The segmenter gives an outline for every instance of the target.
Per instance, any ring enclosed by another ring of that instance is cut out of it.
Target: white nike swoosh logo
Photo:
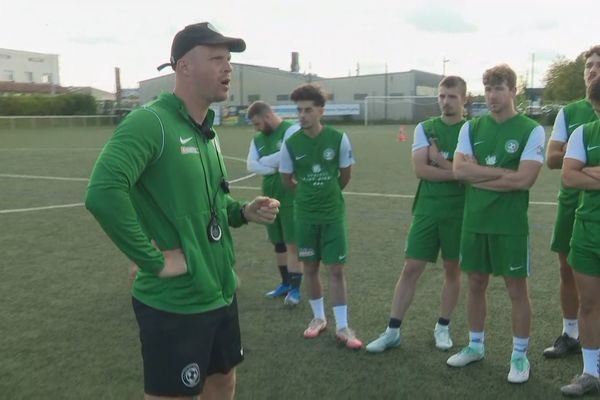
[[[523,268],[523,266],[513,267],[512,265],[510,268],[510,271],[513,271]]]
[[[266,146],[261,146],[259,149],[258,147],[258,151],[260,151]]]
[[[346,255],[341,255],[343,256],[338,256],[338,260],[342,260],[346,258]]]
[[[589,146],[588,144],[587,151],[591,151],[592,150],[600,147],[600,146]]]
[[[477,141],[479,142],[475,142],[473,145],[475,146],[479,144],[484,143],[484,141]]]
[[[306,155],[302,155],[300,156],[296,156],[295,159],[298,160],[302,159],[306,157]]]
[[[187,144],[187,143],[193,139],[193,137],[186,138],[180,137],[179,140],[180,138],[180,143],[183,145]]]

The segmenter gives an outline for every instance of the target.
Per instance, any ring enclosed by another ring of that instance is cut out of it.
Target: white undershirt
[[[274,174],[278,171],[280,159],[280,151],[266,156],[261,157],[256,146],[254,139],[251,141],[247,159],[247,171],[262,175],[270,175]],[[297,123],[289,127],[284,134],[281,147],[289,137],[300,129],[300,125]]]
[[[564,158],[570,158],[575,159],[583,163],[587,163],[587,156],[585,146],[583,140],[583,126],[580,126],[572,133],[568,141],[567,147]]]

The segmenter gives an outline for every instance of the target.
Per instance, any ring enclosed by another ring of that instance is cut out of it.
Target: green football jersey
[[[330,223],[340,221],[345,218],[345,205],[339,181],[339,175],[340,151],[343,133],[330,127],[324,125],[319,135],[315,137],[311,137],[302,130],[295,133],[284,143],[286,147],[293,165],[293,173],[297,182],[294,205],[294,214],[296,219],[308,223]]]
[[[270,134],[259,132],[254,136],[254,143],[260,157],[267,156],[279,152],[282,145],[285,132],[292,126],[292,122],[282,121],[276,129]],[[293,206],[294,194],[283,182],[280,174],[277,172],[270,175],[263,175],[262,186],[262,193],[269,197],[275,198],[280,201],[282,207],[288,207]]]
[[[565,121],[565,127],[567,131],[567,140],[576,128],[586,123],[596,121],[598,118],[590,102],[586,99],[583,99],[569,104],[563,108],[563,114]],[[558,197],[558,199],[562,204],[575,206],[579,200],[580,190],[572,188],[565,188],[561,181]]]
[[[527,214],[529,198],[529,190],[519,190],[504,192],[500,192],[477,188],[469,185],[466,191],[463,228],[470,232],[490,234],[519,235],[528,235],[528,219]],[[473,152],[480,165],[516,170],[519,166],[522,153],[533,130],[539,125],[535,121],[519,114],[508,120],[498,124],[490,115],[474,119],[469,122],[469,137]]]
[[[585,148],[586,160],[586,166],[600,166],[600,119],[594,122],[583,125],[583,144]],[[576,211],[576,217],[585,220],[600,222],[600,190],[583,190],[580,204]]]
[[[436,182],[420,179],[413,204],[413,215],[425,215],[442,217],[449,216],[462,218],[464,205],[465,192],[464,185],[457,181]],[[435,117],[420,123],[427,138],[428,139],[435,138],[439,151],[445,159],[452,161],[456,147],[460,130],[465,121],[464,120],[452,125],[448,125],[443,121],[441,117]]]

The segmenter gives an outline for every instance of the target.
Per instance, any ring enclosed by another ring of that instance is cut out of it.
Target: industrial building
[[[334,114],[347,120],[363,121],[366,117],[371,121],[407,122],[418,121],[440,113],[436,101],[438,83],[444,76],[417,70],[379,74],[329,78],[325,78],[312,74],[304,74],[270,67],[237,63],[232,63],[233,70],[229,99],[219,104],[220,114],[225,118],[229,115],[236,115],[254,101],[263,100],[274,106],[292,105],[289,96],[295,87],[308,82],[318,83],[328,95],[328,106],[339,108],[346,105],[355,105],[343,109],[354,110],[347,115]],[[173,91],[175,76],[171,74],[140,81],[140,102],[143,104],[155,98],[163,91]]]
[[[31,83],[60,85],[58,55],[6,49],[0,48],[0,81],[20,83]]]

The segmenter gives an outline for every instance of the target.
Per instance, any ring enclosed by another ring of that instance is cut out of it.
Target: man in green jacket
[[[245,42],[241,39],[225,37],[207,22],[186,26],[173,40],[170,62],[159,67],[171,66],[175,72],[175,88],[173,93],[162,93],[158,99],[131,113],[119,126],[100,154],[91,176],[85,199],[87,207],[113,242],[138,268],[132,291],[134,309],[140,330],[146,398],[191,398],[201,393],[203,398],[233,399],[235,387],[235,367],[243,358],[235,293],[237,282],[233,268],[235,259],[229,226],[236,227],[248,222],[271,223],[277,214],[279,201],[265,197],[258,197],[248,204],[233,200],[228,194],[227,173],[213,127],[214,113],[208,105],[228,98],[231,75],[230,52],[245,51]]]

